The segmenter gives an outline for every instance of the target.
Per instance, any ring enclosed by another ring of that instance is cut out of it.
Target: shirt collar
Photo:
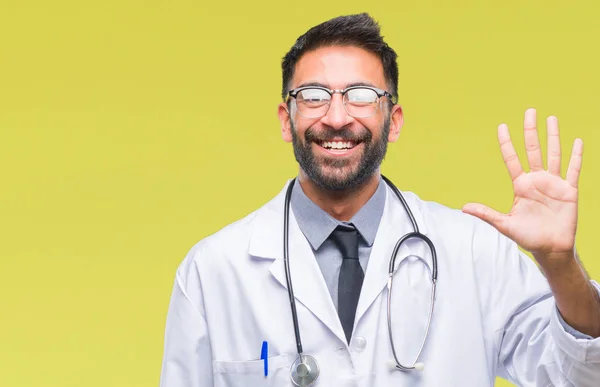
[[[314,250],[317,250],[337,226],[344,223],[334,218],[313,202],[303,191],[297,180],[292,190],[291,203],[292,208],[295,217],[301,230],[308,240]],[[385,182],[380,178],[378,188],[372,196],[367,202],[352,218],[349,222],[354,225],[368,246],[372,246],[374,242],[378,227],[383,213],[385,202]]]

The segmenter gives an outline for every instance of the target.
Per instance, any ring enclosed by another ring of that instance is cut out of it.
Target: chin
[[[330,167],[322,167],[319,174],[313,175],[308,175],[311,180],[315,184],[321,188],[333,191],[341,191],[353,189],[361,185],[368,180],[370,176],[362,176],[358,172],[356,167],[350,168],[333,169]]]

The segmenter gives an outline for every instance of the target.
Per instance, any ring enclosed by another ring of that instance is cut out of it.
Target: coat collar
[[[346,343],[345,336],[332,300],[310,245],[300,229],[292,210],[290,208],[289,243],[290,272],[296,301],[301,303],[335,333],[342,342]],[[355,324],[359,323],[361,318],[369,307],[386,287],[388,276],[389,261],[397,240],[403,235],[414,230],[401,203],[386,184],[385,207],[370,256],[356,315]],[[270,271],[274,278],[287,290],[287,284],[283,256],[283,212],[286,191],[292,180],[288,180],[279,194],[258,210],[252,223],[249,250],[250,259],[262,259],[273,260]],[[424,243],[410,239],[402,245],[397,254],[396,268],[404,258],[413,255],[426,257]],[[402,193],[422,233],[426,235],[428,231],[423,219],[420,200],[413,193]],[[430,256],[427,260],[431,268]]]
[[[303,233],[307,238],[313,249],[317,251],[334,230],[338,226],[344,223],[336,219],[322,209],[305,194],[300,184],[297,182],[294,186],[292,191],[291,204],[294,215]],[[377,231],[379,226],[385,203],[385,196],[386,184],[381,178],[375,192],[362,207],[348,222],[352,224],[358,231],[366,245],[371,247],[374,242]]]
[[[285,195],[291,179],[288,179],[280,192],[272,199],[256,211],[254,220],[252,226],[249,248],[249,256],[271,259],[283,259],[283,214]],[[384,215],[381,220],[377,235],[381,234],[381,228],[386,218],[393,224],[406,224],[412,232],[412,227],[404,210],[390,187],[385,184],[386,189]],[[418,199],[413,193],[401,191],[417,223],[421,233],[428,235],[427,227],[423,219],[423,214],[421,210],[422,205]],[[297,223],[292,210],[290,210],[290,224]],[[394,213],[393,219],[389,219],[392,208],[400,210]],[[390,199],[395,203],[390,204]],[[398,238],[402,235],[398,234]]]

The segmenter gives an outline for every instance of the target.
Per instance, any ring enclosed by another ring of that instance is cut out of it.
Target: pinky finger
[[[574,141],[571,156],[566,175],[566,179],[573,187],[577,188],[581,169],[582,167],[583,145],[583,141],[578,138]]]

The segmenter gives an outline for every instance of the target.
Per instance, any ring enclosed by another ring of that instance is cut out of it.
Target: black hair
[[[398,77],[397,55],[393,49],[387,45],[380,33],[380,25],[368,14],[364,13],[342,16],[331,19],[311,28],[297,39],[295,43],[282,59],[282,98],[286,100],[291,80],[294,74],[294,67],[303,54],[309,51],[328,46],[356,46],[364,49],[378,56],[382,62],[384,74],[389,92],[397,99]]]

